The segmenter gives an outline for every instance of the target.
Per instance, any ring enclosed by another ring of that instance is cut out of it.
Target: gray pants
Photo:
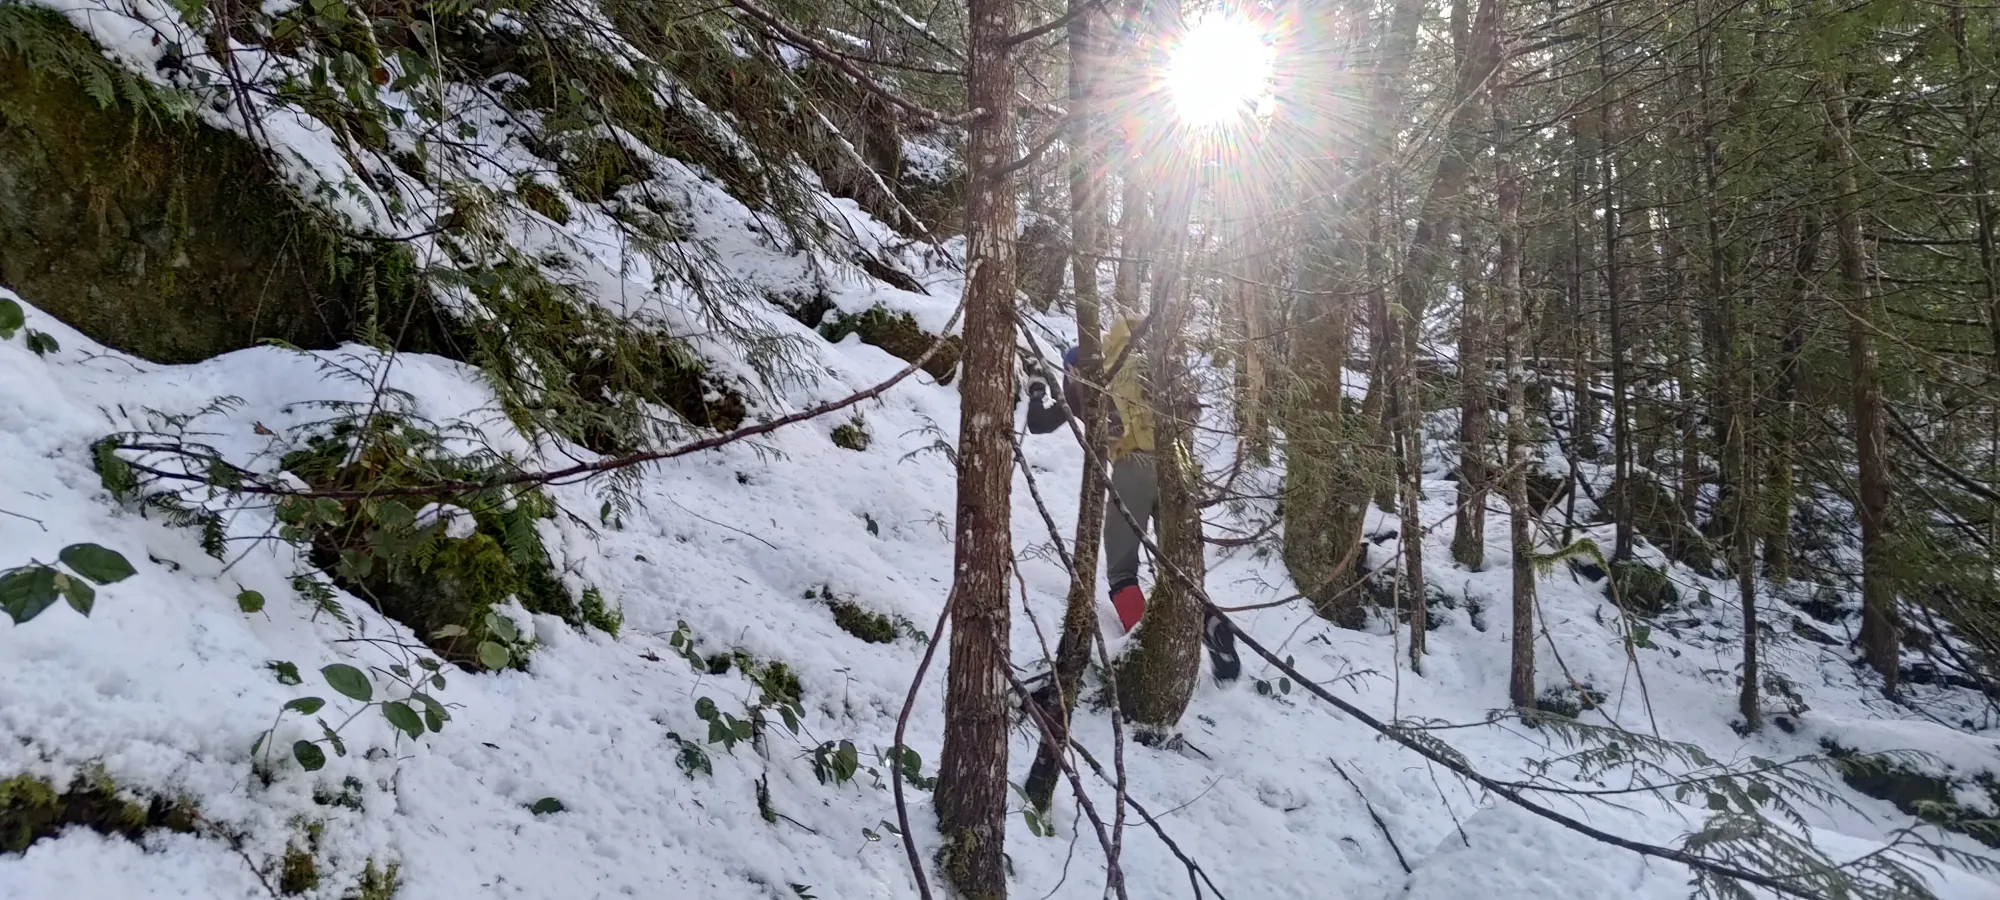
[[[1114,461],[1111,474],[1113,497],[1124,505],[1141,530],[1135,532],[1115,502],[1106,503],[1102,543],[1106,562],[1107,582],[1112,591],[1129,584],[1137,584],[1142,550],[1141,535],[1153,517],[1158,496],[1154,457],[1144,452],[1131,452]]]

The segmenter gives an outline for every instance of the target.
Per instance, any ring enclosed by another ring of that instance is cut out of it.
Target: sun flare
[[[1171,55],[1165,80],[1180,120],[1198,128],[1225,125],[1253,112],[1269,92],[1272,52],[1256,24],[1239,16],[1209,15],[1191,23]]]

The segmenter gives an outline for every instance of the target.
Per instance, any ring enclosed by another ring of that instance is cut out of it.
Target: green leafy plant
[[[262,751],[257,765],[267,776],[271,772],[270,751],[277,728],[287,713],[313,717],[322,732],[318,739],[299,739],[292,744],[292,756],[305,771],[318,771],[327,763],[326,748],[331,748],[337,756],[345,756],[348,748],[340,733],[368,709],[375,708],[394,729],[413,740],[442,730],[451,713],[428,690],[443,690],[447,683],[438,659],[414,655],[415,669],[399,663],[378,670],[402,698],[377,698],[374,680],[362,669],[343,663],[329,664],[320,670],[321,677],[332,691],[361,704],[336,726],[317,715],[328,703],[320,696],[302,696],[283,704],[270,727],[260,734],[250,749],[254,758]]]
[[[17,625],[31,621],[61,598],[82,615],[89,616],[95,604],[95,591],[91,584],[110,585],[124,580],[137,573],[123,555],[96,544],[80,543],[64,547],[57,556],[61,567],[36,561],[0,572],[0,605]]]
[[[700,745],[684,739],[677,733],[669,732],[667,736],[677,747],[675,758],[676,765],[691,781],[698,775],[713,775],[712,762]]]
[[[858,753],[852,742],[847,740],[823,742],[811,752],[813,772],[821,784],[844,784],[852,780],[860,769]]]

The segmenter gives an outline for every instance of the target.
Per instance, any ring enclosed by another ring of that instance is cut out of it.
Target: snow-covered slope
[[[411,638],[349,596],[352,629],[314,612],[289,589],[297,551],[270,540],[271,513],[248,509],[231,518],[226,563],[203,554],[196,535],[111,502],[89,464],[92,440],[234,394],[242,405],[189,424],[234,460],[268,466],[306,399],[363,399],[360,387],[323,374],[326,359],[370,364],[365,348],[313,354],[258,348],[187,367],[156,366],[104,350],[29,306],[29,326],[55,335],[63,349],[43,358],[14,340],[0,344],[0,545],[10,566],[87,539],[124,553],[140,574],[102,591],[90,619],[56,607],[27,625],[0,628],[0,776],[31,773],[60,786],[93,761],[124,791],[189,798],[211,826],[204,835],[153,834],[139,845],[79,828],[0,861],[0,898],[267,897],[288,846],[311,850],[321,875],[308,897],[349,897],[366,865],[398,864],[398,898],[683,896],[860,898],[914,896],[888,792],[866,774],[839,786],[816,780],[809,752],[823,741],[852,740],[865,767],[888,745],[921,644],[865,644],[836,626],[816,587],[931,628],[949,579],[952,466],[934,443],[956,439],[956,392],[919,376],[862,409],[874,444],[859,452],[834,446],[826,419],[644,470],[637,509],[618,530],[550,523],[544,535],[573,589],[594,584],[626,614],[620,636],[579,632],[549,616],[532,622],[540,644],[525,672],[449,673],[447,727],[414,742],[371,714],[345,732],[351,753],[310,774],[279,754],[269,784],[253,773],[251,746],[290,699],[327,696],[329,720],[353,708],[315,675],[329,663],[385,668],[400,661],[393,647],[356,638]],[[1571,835],[1472,789],[1296,690],[1264,697],[1253,682],[1277,677],[1253,659],[1239,688],[1203,683],[1183,724],[1187,749],[1124,748],[1133,794],[1222,889],[1233,897],[1683,897],[1688,871]],[[1615,614],[1596,587],[1564,573],[1542,580],[1545,623],[1568,671],[1608,692],[1607,716],[1632,729],[1699,743],[1720,759],[1816,753],[1817,734],[1866,734],[1848,743],[1945,751],[1963,766],[1996,756],[1992,740],[1920,722],[1867,696],[1842,650],[1778,641],[1768,655],[1810,705],[1800,734],[1735,735],[1727,602],[1679,616],[1686,628],[1657,628],[1629,669]],[[1242,615],[1251,632],[1375,715],[1471,723],[1504,704],[1508,651],[1504,517],[1493,518],[1488,572],[1453,570],[1435,533],[1431,577],[1440,587],[1484,602],[1477,618],[1458,610],[1433,635],[1425,674],[1411,673],[1394,635],[1335,630],[1297,603]],[[739,675],[695,672],[672,644],[683,621],[707,653],[735,649],[792,666],[804,687],[805,717],[797,737],[774,724],[758,750],[706,745],[713,773],[683,773],[673,733],[703,745],[702,698],[738,715],[757,691]],[[1014,818],[1008,840],[1017,896],[1095,897],[1103,891],[1103,855],[1065,797],[1050,838]],[[500,449],[535,452],[501,423],[476,372],[442,359],[400,356],[390,377],[431,420],[477,423]],[[1561,811],[1638,840],[1667,843],[1700,824],[1700,812],[1639,795],[1620,805],[1557,798]],[[1522,777],[1526,760],[1551,757],[1546,735],[1510,724],[1438,732],[1491,776]],[[1027,616],[1015,611],[1014,658],[1029,667],[1058,618],[1066,576],[1045,554],[1023,553]],[[822,348],[826,377],[780,401],[796,408],[882,380],[903,363],[854,340]],[[1122,861],[1133,898],[1188,893],[1188,870],[1141,824],[1127,824]],[[1837,857],[1865,854],[1910,821],[1884,803],[1853,796],[1862,811],[1817,814],[1822,846]],[[1208,584],[1220,603],[1244,605],[1292,592],[1280,564],[1248,554],[1214,556]],[[1029,439],[1027,455],[1065,530],[1081,459],[1067,440]],[[934,669],[919,696],[909,735],[931,775],[941,731],[941,672]],[[2000,897],[1996,882],[1942,865],[1932,880],[1941,897]],[[1015,537],[1023,549],[1049,540],[1020,482]],[[600,502],[589,482],[555,489],[564,507],[593,522]],[[913,833],[928,855],[937,844],[927,793],[913,791]],[[1108,761],[1109,724],[1090,715],[1080,741]],[[275,735],[280,748],[318,728],[288,714]],[[1451,484],[1433,483],[1427,519],[1449,513]],[[1017,731],[1011,771],[1023,777],[1034,743]],[[246,588],[270,598],[263,612],[244,614],[235,598]],[[307,683],[281,685],[269,662],[294,662]],[[1111,808],[1111,788],[1092,782],[1100,808]],[[1207,448],[1214,468],[1231,458],[1225,445]],[[531,812],[541,798],[558,799],[561,812]],[[1954,834],[1942,839],[1971,852],[1986,849]],[[1563,677],[1544,653],[1548,684]]]

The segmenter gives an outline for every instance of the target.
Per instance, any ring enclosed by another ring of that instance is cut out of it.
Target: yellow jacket
[[[1133,451],[1150,452],[1155,450],[1153,420],[1145,396],[1145,361],[1137,350],[1129,354],[1112,378],[1108,388],[1114,408],[1111,424],[1112,447],[1109,455],[1114,461]],[[1101,357],[1106,368],[1114,364],[1130,341],[1135,320],[1127,315],[1114,322],[1104,340]]]

